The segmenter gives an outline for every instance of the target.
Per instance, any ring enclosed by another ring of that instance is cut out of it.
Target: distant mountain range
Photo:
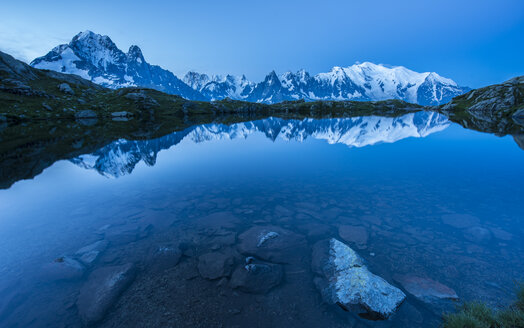
[[[443,130],[448,127],[450,123],[446,117],[435,112],[416,112],[397,117],[390,117],[370,116],[347,118],[290,120],[272,117],[265,119],[228,125],[222,124],[212,124],[198,125],[151,140],[129,140],[121,139],[111,143],[91,154],[81,155],[70,161],[86,169],[93,169],[105,176],[115,178],[132,173],[136,165],[141,161],[150,166],[155,165],[157,154],[162,151],[178,144],[184,140],[195,143],[199,143],[215,140],[229,140],[239,138],[245,138],[255,133],[262,133],[269,139],[274,141],[279,138],[301,142],[310,137],[326,141],[331,144],[344,144],[350,147],[362,147],[379,143],[392,143],[410,137],[424,137],[430,134]]]
[[[46,69],[77,75],[109,88],[117,88],[133,86],[147,87],[172,94],[176,94],[191,100],[217,100],[228,98],[253,102],[275,103],[287,100],[303,99],[307,101],[320,100],[352,100],[363,101],[393,99],[398,99],[422,105],[438,105],[446,103],[453,98],[470,90],[466,87],[459,86],[453,80],[443,77],[433,72],[418,73],[401,66],[391,68],[367,62],[346,67],[334,67],[330,72],[311,75],[303,69],[295,73],[287,72],[279,76],[273,71],[267,75],[263,81],[257,83],[250,81],[244,76],[211,76],[189,71],[181,80],[169,71],[146,62],[140,48],[134,44],[126,54],[118,48],[109,37],[87,31],[75,35],[70,43],[57,46],[47,54],[32,61],[31,66],[42,69]]]

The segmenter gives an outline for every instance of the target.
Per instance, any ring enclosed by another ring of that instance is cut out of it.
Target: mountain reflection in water
[[[70,161],[86,169],[94,169],[104,176],[117,178],[132,173],[136,165],[141,161],[150,166],[155,166],[157,155],[160,151],[177,145],[183,140],[189,140],[195,143],[200,143],[215,140],[245,138],[257,132],[262,133],[269,139],[275,141],[278,137],[284,140],[301,142],[310,137],[326,141],[330,144],[344,144],[350,147],[363,147],[381,143],[392,143],[410,137],[420,138],[446,129],[450,124],[446,116],[433,112],[416,112],[397,117],[366,116],[362,117],[294,120],[271,117],[270,118],[228,125],[224,124],[211,124],[197,125],[152,140],[131,140],[121,139],[111,143],[93,153],[77,156]]]

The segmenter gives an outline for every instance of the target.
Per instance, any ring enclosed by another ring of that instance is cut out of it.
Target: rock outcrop
[[[524,76],[519,76],[503,83],[473,90],[463,95],[454,98],[448,103],[440,107],[440,110],[449,116],[450,120],[457,122],[467,128],[504,135],[509,134],[515,135],[524,133]]]

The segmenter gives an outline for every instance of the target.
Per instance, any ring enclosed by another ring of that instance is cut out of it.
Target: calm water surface
[[[452,301],[424,302],[410,295],[388,321],[370,321],[331,305],[324,304],[314,284],[311,269],[311,246],[319,240],[334,237],[347,243],[365,259],[371,271],[402,289],[395,276],[408,274],[433,279],[455,290],[461,300],[482,300],[495,307],[507,305],[514,296],[515,281],[524,281],[524,154],[511,137],[499,137],[462,128],[433,113],[418,113],[396,118],[369,117],[348,119],[288,121],[274,118],[237,124],[196,126],[155,140],[139,141],[119,140],[93,153],[55,163],[33,180],[19,181],[7,190],[0,190],[0,327],[81,327],[77,298],[94,270],[133,262],[137,276],[96,325],[103,327],[268,327],[272,326],[331,327],[353,326],[372,327],[438,327],[442,311],[453,309]],[[296,260],[283,265],[283,281],[266,293],[246,293],[229,286],[230,271],[215,279],[205,279],[198,258],[209,252],[226,255],[231,270],[244,265],[246,256],[239,251],[239,235],[255,226],[277,226],[294,232],[306,239],[308,245],[296,250]],[[77,271],[60,272],[63,261],[78,260],[77,250],[101,240],[106,245]],[[170,263],[157,253],[167,249],[181,249],[182,257]],[[359,235],[346,241],[339,234],[339,227],[358,227]]]

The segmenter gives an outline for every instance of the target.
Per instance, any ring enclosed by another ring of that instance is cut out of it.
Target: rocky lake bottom
[[[524,153],[510,136],[500,137],[465,129],[432,112],[396,118],[387,118],[295,121],[271,119],[235,124],[198,126],[154,140],[119,140],[93,153],[57,162],[32,180],[19,181],[0,194],[0,327],[272,327],[439,327],[443,311],[451,311],[462,301],[480,300],[495,308],[508,305],[514,297],[516,282],[524,281],[524,169]]]

